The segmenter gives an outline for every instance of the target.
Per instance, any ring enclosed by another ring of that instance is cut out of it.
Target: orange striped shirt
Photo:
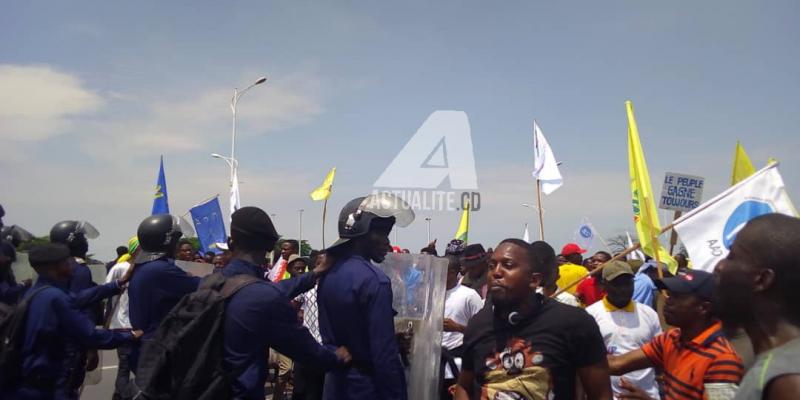
[[[739,384],[745,371],[742,361],[723,334],[720,322],[715,322],[710,327],[687,343],[680,343],[680,328],[674,328],[655,337],[651,342],[644,345],[642,349],[645,354],[655,366],[663,370],[664,382],[664,400],[704,400],[704,385],[710,383],[726,383]]]

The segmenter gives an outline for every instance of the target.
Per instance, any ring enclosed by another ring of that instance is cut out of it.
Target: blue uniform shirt
[[[353,256],[347,259],[338,261],[320,281],[318,289],[318,299],[321,336],[325,345],[344,346],[349,349],[353,359],[353,367],[343,371],[332,371],[325,376],[324,399],[378,399],[382,400],[407,398],[405,377],[395,336],[392,303],[393,296],[389,278],[369,261],[359,256]]]
[[[137,265],[128,287],[129,305],[129,316],[133,330],[144,330],[142,339],[146,340],[154,334],[161,322],[182,297],[196,290],[200,281],[199,277],[192,276],[177,266],[172,258],[163,258]],[[141,342],[135,342],[130,357],[131,370],[136,370]]]
[[[89,268],[85,265],[77,262],[74,257],[70,257],[68,260],[72,270],[72,277],[69,283],[68,290],[74,293],[78,293],[82,291],[96,286],[92,279],[91,272]]]
[[[92,288],[76,293],[69,293],[67,284],[40,277],[32,288],[31,293],[41,286],[52,286],[42,290],[29,302],[25,332],[25,338],[22,350],[22,381],[16,395],[25,398],[29,396],[36,398],[46,393],[52,393],[53,389],[44,388],[41,382],[48,382],[57,388],[51,398],[62,399],[77,398],[77,390],[83,382],[84,365],[75,361],[84,359],[75,353],[89,348],[112,349],[132,340],[132,334],[96,329],[94,323],[80,310],[121,292],[115,282]],[[27,381],[40,383],[33,387],[22,385]]]
[[[233,259],[221,272],[226,277],[243,274],[259,277],[262,281],[245,286],[230,298],[225,312],[224,335],[224,353],[225,371],[240,372],[232,386],[232,395],[237,398],[254,399],[264,399],[264,387],[267,375],[267,349],[272,348],[301,363],[313,364],[327,370],[335,367],[338,363],[338,359],[333,351],[318,344],[306,328],[302,326],[295,311],[290,304],[290,299],[314,287],[316,283],[314,276],[310,273],[274,284],[263,279],[263,272],[260,267],[240,259]]]

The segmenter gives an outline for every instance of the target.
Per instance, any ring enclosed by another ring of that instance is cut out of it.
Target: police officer
[[[74,271],[68,260],[72,255],[70,249],[61,244],[45,244],[31,248],[28,260],[39,276],[35,284],[26,295],[29,300],[22,353],[20,376],[14,387],[5,389],[10,393],[0,397],[15,399],[77,399],[84,374],[84,367],[71,351],[80,347],[106,349],[116,348],[141,336],[142,332],[114,332],[102,329],[95,329],[95,325],[85,314],[77,311],[87,305],[119,293],[125,279],[75,293],[69,291],[68,286]]]
[[[12,242],[13,238],[6,241],[5,234],[0,239],[0,302],[12,305],[16,304],[19,299],[31,285],[31,281],[29,279],[19,283],[17,282],[11,265],[16,261],[16,251],[15,244]],[[0,232],[6,232],[3,223],[2,218],[5,214],[5,212],[0,204]]]
[[[69,262],[73,270],[73,274],[68,286],[69,290],[76,293],[89,288],[95,286],[91,276],[91,272],[86,263],[86,256],[88,252],[88,242],[87,237],[96,238],[98,234],[96,229],[92,225],[87,222],[67,220],[59,222],[53,226],[50,232],[50,242],[64,244],[69,248],[70,256]]]
[[[300,322],[289,300],[314,287],[318,276],[325,272],[321,269],[273,284],[264,279],[261,265],[265,262],[267,252],[273,249],[279,237],[267,213],[257,207],[243,207],[232,214],[231,233],[228,244],[232,252],[232,259],[220,273],[227,277],[245,274],[257,279],[255,283],[243,287],[231,297],[226,308],[224,327],[224,366],[226,371],[237,371],[230,391],[233,397],[244,399],[265,399],[264,387],[267,375],[267,350],[271,347],[297,361],[316,365],[327,371],[348,362],[350,357],[346,349],[340,347],[334,351],[320,345]]]
[[[128,291],[130,320],[133,330],[144,330],[143,340],[147,340],[154,334],[160,323],[183,296],[196,290],[200,281],[199,277],[192,276],[177,266],[174,259],[178,244],[182,234],[178,218],[167,214],[149,216],[142,221],[137,231],[141,251],[134,260],[133,274]],[[132,347],[130,358],[131,371],[136,371],[141,342],[135,342]]]
[[[323,344],[345,346],[351,352],[353,369],[328,372],[325,378],[324,399],[407,399],[405,376],[395,336],[390,279],[371,262],[382,262],[390,248],[389,235],[393,225],[406,226],[414,220],[414,213],[404,201],[390,194],[382,193],[354,199],[345,205],[339,216],[338,227],[340,239],[326,250],[326,254],[336,260],[332,268],[320,281],[318,291],[320,328]]]

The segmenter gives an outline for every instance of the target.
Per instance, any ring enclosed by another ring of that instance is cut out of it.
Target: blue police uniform
[[[318,344],[306,328],[302,326],[296,313],[289,303],[290,299],[314,287],[316,283],[315,277],[310,273],[274,284],[263,279],[263,272],[260,267],[240,259],[233,259],[221,272],[226,277],[243,274],[259,277],[262,281],[245,286],[230,298],[225,311],[224,338],[224,362],[226,371],[233,371],[238,375],[232,385],[232,395],[237,398],[248,399],[264,399],[264,389],[267,373],[267,349],[272,348],[299,362],[317,365],[322,369],[329,370],[337,366],[338,359],[332,348],[326,348]]]
[[[70,292],[77,293],[95,286],[95,284],[92,280],[91,271],[87,266],[78,262],[73,256],[68,259],[72,272],[72,277],[69,282],[68,289]]]
[[[328,372],[325,379],[324,399],[372,400],[407,399],[404,370],[395,337],[392,303],[392,292],[390,279],[369,261],[359,256],[352,256],[344,260],[339,260],[320,281],[318,289],[318,299],[321,336],[325,345],[345,346],[351,352],[353,368]]]
[[[108,330],[96,329],[94,324],[81,310],[103,299],[120,293],[120,289],[116,282],[96,287],[76,293],[69,292],[68,285],[41,276],[32,288],[31,293],[43,286],[50,286],[37,293],[28,306],[25,336],[22,352],[21,380],[8,397],[14,399],[76,399],[85,374],[82,353],[89,348],[110,349],[118,347],[134,339],[133,334],[126,332],[113,332]]]
[[[146,340],[153,336],[159,325],[169,312],[180,300],[185,295],[196,291],[200,281],[199,277],[192,276],[177,266],[173,259],[167,257],[136,265],[128,288],[129,304],[129,316],[133,330],[143,330],[144,334],[141,340]],[[141,345],[141,341],[133,343],[130,359],[131,370],[135,371],[138,365],[138,358]]]

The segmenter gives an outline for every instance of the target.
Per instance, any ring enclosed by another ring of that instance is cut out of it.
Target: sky
[[[0,202],[6,210],[5,224],[18,224],[42,236],[60,219],[89,220],[102,234],[90,243],[92,253],[105,260],[130,237],[151,208],[159,157],[164,156],[171,211],[177,214],[218,193],[226,215],[230,172],[222,160],[210,158],[210,153],[230,154],[232,89],[245,87],[263,75],[269,79],[243,96],[238,108],[236,149],[242,204],[258,206],[273,214],[278,232],[287,237],[298,237],[302,210],[302,237],[321,247],[322,206],[307,195],[334,165],[338,168],[326,228],[328,245],[336,236],[336,216],[347,200],[370,193],[377,178],[430,115],[437,110],[460,110],[468,115],[482,209],[472,214],[469,240],[491,247],[506,237],[521,237],[525,223],[531,224],[531,238],[538,238],[536,213],[520,204],[535,202],[535,184],[532,178],[532,122],[536,118],[560,163],[565,185],[543,199],[545,239],[558,249],[571,239],[581,219],[587,216],[604,238],[633,230],[627,159],[625,101],[632,99],[654,190],[658,194],[666,171],[705,177],[705,200],[729,186],[734,145],[740,139],[757,168],[777,157],[790,197],[800,199],[800,113],[796,112],[800,99],[800,3],[790,0],[769,2],[719,1],[638,2],[634,1],[574,2],[510,1],[493,4],[475,1],[411,2],[269,2],[263,1],[11,2],[0,16],[0,145]],[[426,245],[426,216],[440,249],[455,233],[461,215],[458,211],[419,212],[414,223],[397,231],[397,244],[416,251]],[[672,213],[661,212],[662,224],[668,223]]]

